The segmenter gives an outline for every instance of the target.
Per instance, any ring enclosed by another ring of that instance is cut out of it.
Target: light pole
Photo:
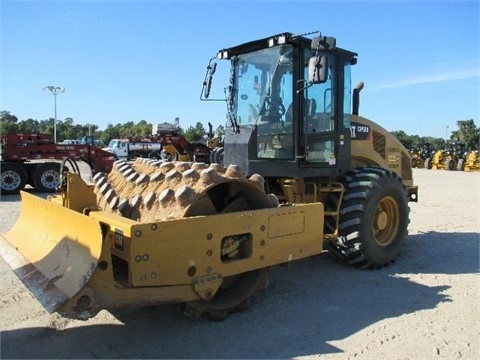
[[[56,132],[57,115],[56,98],[57,94],[66,92],[65,91],[65,88],[57,86],[46,86],[42,88],[44,92],[45,91],[50,91],[54,96],[54,122],[54,143],[57,143]]]

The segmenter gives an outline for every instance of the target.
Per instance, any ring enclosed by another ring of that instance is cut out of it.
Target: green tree
[[[471,150],[477,148],[478,144],[478,139],[480,131],[479,128],[477,128],[473,119],[457,121],[458,130],[452,132],[450,138],[451,140],[465,144],[466,149]]]
[[[441,138],[427,137],[429,136],[425,137],[422,137],[422,142],[426,143],[430,143],[432,151],[437,150],[445,149],[446,147],[446,143],[445,139]]]
[[[423,142],[421,137],[418,135],[411,135],[410,138],[411,136],[412,145],[414,148],[418,148],[423,146],[424,142]]]
[[[53,118],[48,118],[50,119],[40,120],[39,124],[40,126],[40,132],[44,134],[50,134],[53,141],[54,128],[54,125],[55,119]],[[58,121],[57,124],[58,126]]]
[[[109,143],[111,139],[120,138],[122,137],[120,133],[120,124],[114,125],[110,123],[109,122],[106,129],[101,133],[100,138],[104,144],[108,144]]]
[[[57,124],[56,128],[57,134],[57,142],[60,142],[67,139],[73,139],[75,138],[73,120],[72,118],[66,118],[66,119],[62,121],[57,119]]]
[[[18,130],[19,132],[34,133],[39,133],[40,131],[40,123],[36,120],[29,118],[30,119],[23,120],[18,123]]]
[[[133,137],[135,136],[134,131],[134,127],[135,125],[133,121],[130,121],[123,124],[119,124],[119,130],[122,137]]]
[[[195,127],[191,126],[190,125],[184,133],[185,138],[190,142],[198,142],[198,141],[203,139],[204,135],[206,135],[207,132],[201,122],[197,122]]]
[[[152,125],[145,120],[142,120],[133,126],[133,130],[134,136],[144,137],[146,136],[150,136],[152,133]]]
[[[395,136],[405,147],[405,148],[409,150],[413,150],[418,149],[423,147],[425,143],[429,143],[432,151],[441,149],[445,149],[447,145],[445,139],[441,138],[436,138],[427,136],[425,137],[421,137],[417,135],[410,135],[406,134],[402,129],[397,131],[392,131],[391,134]]]
[[[98,125],[89,123],[86,124],[81,126],[81,133],[86,135],[93,136],[96,138],[100,138],[101,132],[98,128]]]
[[[0,114],[0,134],[5,134],[11,132],[18,132],[18,124],[17,126],[18,119],[16,116],[7,111],[1,111]]]
[[[414,147],[413,141],[410,135],[408,135],[402,130],[398,130],[400,131],[392,131],[391,134],[395,136],[407,149],[413,149]]]

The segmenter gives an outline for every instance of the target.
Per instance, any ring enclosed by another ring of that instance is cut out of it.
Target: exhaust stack
[[[353,90],[353,95],[352,114],[355,115],[359,115],[360,92],[363,89],[364,85],[364,81],[360,81]]]

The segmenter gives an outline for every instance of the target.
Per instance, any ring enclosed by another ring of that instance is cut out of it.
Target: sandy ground
[[[1,349],[0,358],[258,358],[353,359],[480,359],[480,288],[479,265],[480,173],[470,173],[414,169],[415,180],[420,189],[418,203],[410,203],[411,215],[409,233],[403,253],[396,262],[380,270],[364,271],[341,265],[327,254],[295,262],[291,269],[280,267],[272,271],[269,287],[257,295],[251,308],[244,312],[232,314],[223,322],[193,321],[186,319],[172,305],[131,310],[114,315],[104,311],[88,321],[69,320],[45,311],[0,257],[1,293],[0,311]],[[18,196],[2,196],[0,206],[0,232],[4,232],[12,226],[18,214],[20,202]]]

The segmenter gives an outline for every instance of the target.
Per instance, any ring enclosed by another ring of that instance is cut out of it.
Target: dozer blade
[[[88,282],[94,273],[101,254],[102,244],[102,236],[100,224],[96,221],[78,212],[63,207],[52,202],[27,193],[22,191],[21,213],[13,228],[4,235],[0,235],[0,254],[20,279],[29,289],[48,312],[53,312],[80,291]]]

